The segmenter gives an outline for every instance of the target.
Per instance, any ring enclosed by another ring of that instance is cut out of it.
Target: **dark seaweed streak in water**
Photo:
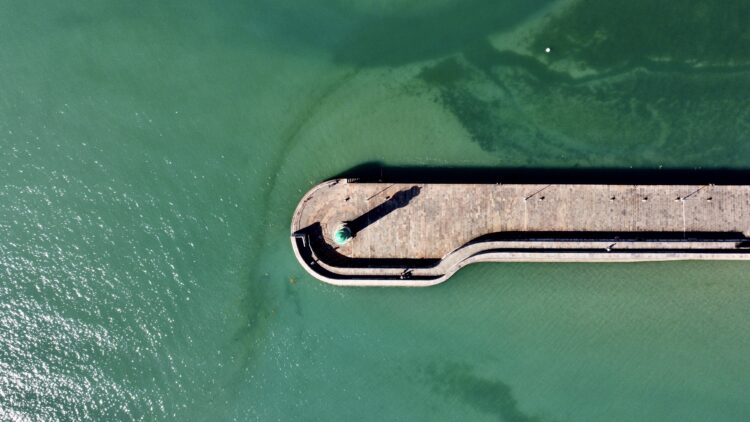
[[[578,2],[554,18],[548,19],[531,41],[532,56],[496,49],[481,39],[465,47],[459,55],[424,68],[420,78],[435,91],[441,104],[457,118],[474,141],[487,151],[513,159],[552,164],[560,162],[588,165],[626,164],[680,166],[712,162],[739,167],[747,166],[742,157],[750,153],[750,66],[750,8],[746,2],[717,3],[693,0],[678,8],[661,6],[643,1],[620,3],[613,12],[611,5],[587,1]],[[571,66],[588,70],[588,76],[574,76],[564,69]],[[728,23],[715,34],[717,19]],[[552,46],[553,54],[540,53],[547,46]],[[684,152],[678,156],[670,154],[676,147]]]
[[[561,53],[549,56],[554,60],[564,58],[572,58],[594,68],[603,69],[623,67],[627,68],[646,63],[650,60],[666,58],[673,62],[687,63],[693,61],[716,65],[748,65],[750,60],[750,3],[744,0],[731,0],[720,2],[708,0],[685,0],[678,3],[641,0],[622,2],[605,2],[594,0],[582,0],[572,4],[568,10],[545,24],[532,43],[533,49],[538,52],[549,45]]]

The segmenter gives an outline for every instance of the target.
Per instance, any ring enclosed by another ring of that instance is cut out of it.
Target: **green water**
[[[439,0],[429,3],[405,0],[221,1],[4,1],[0,11],[0,420],[183,420],[384,421],[388,420],[533,421],[740,421],[750,419],[750,288],[747,263],[539,264],[482,264],[463,269],[445,284],[429,289],[340,289],[315,281],[296,263],[288,241],[290,216],[301,195],[315,183],[368,161],[394,166],[456,166],[592,168],[750,168],[750,7],[746,1]]]

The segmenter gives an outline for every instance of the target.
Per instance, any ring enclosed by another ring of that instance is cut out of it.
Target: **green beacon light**
[[[344,223],[339,224],[333,234],[333,240],[337,245],[341,246],[345,244],[352,239],[352,232],[350,228]]]

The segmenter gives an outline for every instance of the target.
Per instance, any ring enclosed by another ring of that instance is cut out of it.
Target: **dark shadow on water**
[[[420,193],[421,188],[417,186],[399,191],[384,202],[350,222],[349,226],[355,236],[364,229],[397,209],[407,206],[410,201]]]
[[[683,168],[662,169],[600,168],[543,168],[505,167],[501,168],[489,167],[434,167],[412,166],[387,166],[378,162],[369,162],[351,168],[333,177],[352,179],[362,182],[413,183],[500,183],[545,184],[553,183],[564,184],[610,184],[619,185],[642,184],[723,184],[727,185],[750,184],[750,169],[705,169]]]

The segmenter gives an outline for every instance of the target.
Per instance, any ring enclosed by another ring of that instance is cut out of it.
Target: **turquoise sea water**
[[[540,264],[482,264],[463,269],[445,284],[430,289],[356,289],[331,287],[311,279],[295,261],[288,240],[290,216],[302,193],[318,182],[368,161],[393,166],[536,168],[750,168],[750,7],[746,1],[438,0],[428,3],[408,0],[228,1],[6,1],[0,12],[0,420],[269,420],[676,421],[740,421],[750,419],[750,287],[747,263]]]

